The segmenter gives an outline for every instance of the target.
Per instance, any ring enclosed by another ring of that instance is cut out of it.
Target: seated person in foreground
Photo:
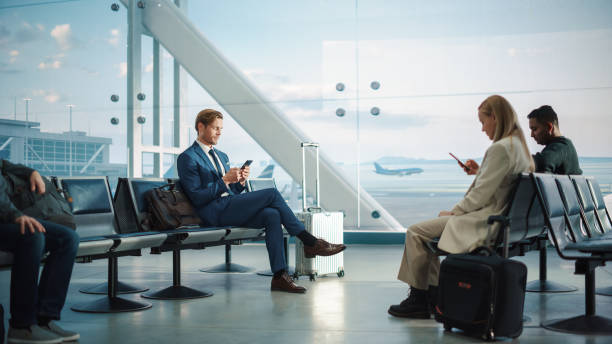
[[[473,159],[466,162],[468,174],[476,174],[475,179],[462,200],[455,205],[451,211],[441,211],[438,218],[411,225],[406,232],[405,247],[398,275],[398,279],[410,285],[409,297],[397,305],[391,305],[387,312],[394,316],[412,318],[430,318],[432,304],[436,302],[440,263],[438,256],[426,247],[426,243],[440,237],[438,248],[450,253],[464,253],[486,244],[489,240],[488,236],[487,219],[490,215],[501,214],[508,205],[508,198],[518,176],[522,172],[533,171],[533,162],[526,144],[525,138],[512,107],[506,99],[498,95],[493,95],[484,100],[478,109],[478,118],[482,125],[482,130],[493,142],[486,152],[480,167]],[[498,232],[496,227],[490,234],[494,235]]]
[[[271,290],[299,293],[304,293],[306,289],[295,284],[287,272],[284,249],[282,226],[284,226],[289,234],[294,235],[304,243],[304,255],[312,259],[315,255],[328,256],[336,254],[345,249],[345,245],[328,243],[324,240],[316,238],[306,231],[303,224],[299,221],[276,189],[266,189],[258,191],[243,193],[245,182],[249,175],[249,168],[230,168],[228,155],[212,147],[218,143],[223,127],[223,115],[216,110],[204,109],[196,116],[195,127],[198,137],[192,146],[179,155],[177,162],[178,172],[182,188],[192,203],[203,223],[208,226],[237,226],[255,228],[265,227],[266,231],[265,239],[271,268],[274,273],[271,283]]]
[[[582,171],[580,168],[577,154],[574,146],[571,140],[562,135],[559,128],[558,117],[550,105],[544,105],[532,111],[528,116],[531,135],[538,144],[545,146],[541,153],[536,153],[533,157],[537,172],[547,172],[555,174],[576,175],[581,175]]]
[[[11,317],[7,340],[8,343],[45,343],[50,344],[76,340],[80,337],[78,333],[64,330],[54,322],[59,319],[65,301],[79,243],[79,238],[75,231],[67,227],[47,221],[38,220],[23,214],[14,205],[9,198],[9,186],[4,176],[0,174],[0,250],[13,253],[14,260],[11,272],[10,303]],[[21,165],[15,165],[3,162],[3,171],[9,170],[13,174],[30,180],[31,192],[45,193],[45,184],[38,172]],[[42,257],[45,252],[50,253],[45,262],[42,274],[39,282],[39,270]]]

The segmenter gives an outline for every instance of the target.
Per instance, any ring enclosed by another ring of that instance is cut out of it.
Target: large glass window
[[[463,195],[474,178],[466,175],[448,155],[450,151],[460,158],[480,161],[491,141],[481,132],[476,109],[489,94],[501,94],[513,104],[533,154],[543,149],[529,137],[527,113],[543,104],[551,105],[559,115],[561,133],[574,141],[584,173],[597,178],[607,194],[612,192],[612,142],[610,138],[612,98],[612,4],[608,1],[434,1],[317,0],[313,1],[188,1],[187,17],[227,62],[261,93],[264,104],[272,106],[312,141],[316,141],[341,177],[361,189],[346,200],[344,209],[357,209],[360,199],[370,197],[404,226],[436,216],[440,210],[450,209]],[[0,158],[28,164],[50,175],[92,175],[126,176],[128,168],[127,127],[127,9],[120,3],[117,11],[112,10],[110,0],[40,2],[9,0],[0,3]],[[134,129],[142,134],[141,144],[154,146],[154,113],[160,113],[161,147],[172,147],[177,140],[183,150],[195,141],[194,118],[203,108],[215,108],[225,113],[224,130],[218,148],[228,153],[232,167],[252,158],[252,177],[273,175],[281,192],[295,210],[301,208],[300,177],[283,169],[287,162],[273,159],[275,147],[263,147],[231,112],[238,104],[219,104],[212,91],[182,69],[180,76],[180,100],[174,101],[175,60],[162,44],[160,48],[160,100],[157,108],[153,94],[153,37],[142,35],[142,98],[139,102],[141,121]],[[161,176],[176,177],[176,151],[142,154],[142,176]],[[361,226],[374,212],[347,211],[347,228],[359,230],[388,230]],[[180,112],[179,137],[175,140],[174,120]],[[254,111],[260,104],[239,104]],[[205,81],[224,84],[224,79]]]

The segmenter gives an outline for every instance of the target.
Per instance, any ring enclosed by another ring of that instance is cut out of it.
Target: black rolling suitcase
[[[523,311],[526,285],[527,269],[523,263],[499,256],[484,248],[472,254],[456,254],[450,255],[441,263],[439,279],[438,300],[435,309],[435,317],[437,321],[443,323],[446,331],[455,328],[463,330],[468,334],[476,335],[486,340],[493,340],[497,337],[507,337],[516,338],[522,333],[523,325]]]

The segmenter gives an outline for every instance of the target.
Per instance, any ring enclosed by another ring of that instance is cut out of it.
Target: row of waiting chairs
[[[142,249],[150,248],[152,253],[173,252],[173,284],[163,290],[147,292],[142,297],[156,299],[184,299],[206,297],[214,294],[209,291],[193,289],[182,285],[180,280],[181,272],[180,252],[185,249],[202,249],[210,246],[229,245],[248,240],[261,240],[265,234],[263,228],[217,227],[202,227],[178,229],[159,232],[147,231],[143,224],[147,208],[144,194],[153,188],[167,184],[167,179],[120,178],[113,198],[107,177],[61,177],[53,178],[57,186],[64,194],[72,208],[80,240],[77,258],[78,262],[89,262],[100,259],[108,259],[108,278],[106,284],[83,290],[83,292],[95,294],[103,293],[107,296],[91,302],[72,306],[72,310],[80,312],[103,313],[126,312],[146,309],[151,307],[151,303],[134,301],[119,297],[120,293],[147,291],[118,282],[118,258],[125,256],[140,256]],[[2,265],[10,265],[12,260],[10,253],[2,252]]]
[[[572,291],[577,289],[556,284],[550,290],[551,282],[546,280],[546,244],[548,240],[553,244],[561,258],[576,261],[575,274],[585,274],[585,286],[586,306],[585,315],[569,319],[545,321],[542,326],[550,329],[581,334],[612,334],[612,320],[595,315],[595,268],[612,259],[612,222],[596,179],[588,177],[522,173],[511,195],[511,202],[505,214],[489,217],[489,223],[502,222],[502,228],[499,232],[494,245],[500,254],[506,257],[522,255],[534,248],[540,250],[540,279],[527,284],[527,291]],[[448,254],[437,247],[438,239],[427,245],[434,252],[440,255]],[[612,287],[598,289],[598,294],[610,295]]]

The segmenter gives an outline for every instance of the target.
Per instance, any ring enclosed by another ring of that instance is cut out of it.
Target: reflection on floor
[[[69,309],[71,305],[94,300],[100,296],[78,293],[79,288],[106,281],[106,261],[102,260],[93,263],[76,265],[66,306],[62,315],[61,325],[81,333],[81,343],[371,343],[481,343],[478,339],[465,337],[458,333],[447,333],[433,320],[409,320],[394,318],[386,313],[388,306],[405,298],[407,287],[395,279],[403,246],[351,245],[345,253],[345,278],[330,276],[311,282],[302,277],[298,282],[308,288],[306,295],[293,295],[269,291],[270,278],[253,274],[210,274],[199,272],[200,268],[222,262],[224,255],[222,247],[183,252],[183,284],[193,287],[212,290],[215,294],[208,298],[182,301],[145,300],[153,303],[152,309],[139,312],[114,314],[94,314],[76,313]],[[577,292],[558,294],[527,293],[524,314],[530,318],[519,341],[523,343],[612,343],[611,337],[570,335],[543,329],[539,325],[541,320],[570,317],[584,312],[584,277],[573,275],[573,262],[559,260],[552,248],[548,254],[549,279],[579,287]],[[144,252],[142,257],[125,257],[119,259],[119,275],[121,281],[157,289],[171,285],[171,254],[153,255]],[[264,245],[249,244],[237,247],[233,250],[234,262],[262,269],[268,268]],[[8,309],[10,270],[1,270],[0,275],[0,302]],[[529,266],[529,281],[538,278],[538,252],[530,252],[527,256],[518,258]],[[612,318],[612,297],[597,296],[597,313]],[[606,267],[597,269],[597,287],[612,286],[612,268]],[[123,296],[129,299],[144,300],[137,294]]]

